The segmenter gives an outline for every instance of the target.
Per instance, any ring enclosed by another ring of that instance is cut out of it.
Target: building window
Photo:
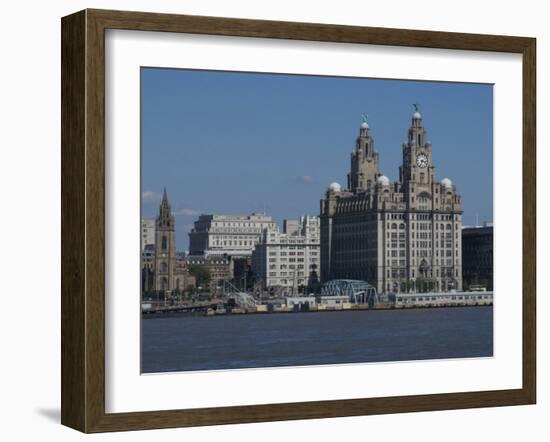
[[[161,245],[162,251],[166,251],[167,249],[167,240],[166,236],[164,236],[162,237],[162,241]]]

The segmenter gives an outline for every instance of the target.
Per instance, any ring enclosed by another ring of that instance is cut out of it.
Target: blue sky
[[[432,146],[437,179],[450,178],[463,196],[464,224],[474,224],[477,216],[479,221],[492,220],[493,206],[493,123],[493,94],[491,85],[457,83],[244,73],[141,68],[142,213],[144,217],[156,217],[163,187],[167,188],[169,199],[176,217],[177,250],[187,250],[188,232],[199,213],[221,213],[244,214],[267,211],[278,222],[304,214],[315,215],[319,213],[319,201],[329,183],[336,181],[345,186],[352,151],[361,121],[361,114],[366,113],[376,148],[380,155],[380,170],[392,180],[398,179],[398,168],[402,160],[402,150],[413,111],[412,103],[418,103]]]

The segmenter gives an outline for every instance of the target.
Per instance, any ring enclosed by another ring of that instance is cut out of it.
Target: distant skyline
[[[176,220],[177,250],[188,250],[188,233],[200,213],[247,214],[266,211],[282,227],[282,219],[319,214],[319,202],[329,184],[335,181],[346,187],[351,153],[357,137],[362,114],[366,114],[380,160],[380,171],[394,181],[398,180],[398,168],[402,160],[402,146],[410,126],[414,103],[418,103],[433,151],[437,179],[450,178],[462,196],[464,226],[493,220],[493,85],[438,82],[205,71],[149,68],[141,68],[141,131],[142,217],[152,218],[157,215],[162,192],[165,186]]]

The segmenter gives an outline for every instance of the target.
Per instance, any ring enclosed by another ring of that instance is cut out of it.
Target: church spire
[[[176,269],[175,225],[175,218],[172,214],[170,205],[168,199],[166,188],[164,188],[162,199],[159,209],[159,214],[156,220],[155,243],[155,262],[154,266],[155,276],[155,290],[164,292],[179,288],[179,278],[177,278]]]
[[[159,209],[159,216],[157,221],[161,226],[168,227],[173,223],[172,218],[171,208],[168,200],[166,188],[164,188],[162,200]]]

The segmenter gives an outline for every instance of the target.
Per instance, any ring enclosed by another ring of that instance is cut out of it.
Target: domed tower
[[[403,144],[403,162],[400,168],[400,179],[404,186],[406,192],[408,189],[408,183],[414,183],[419,184],[424,186],[428,189],[434,181],[435,173],[435,168],[432,161],[432,147],[431,142],[427,140],[427,131],[424,127],[421,113],[419,111],[418,104],[414,104],[415,111],[412,116],[411,126],[408,130],[408,134],[407,143]]]
[[[385,187],[390,185],[390,181],[388,177],[384,175],[380,175],[377,180],[377,184],[382,187]]]
[[[377,179],[379,175],[379,158],[378,153],[374,149],[374,140],[371,135],[369,126],[367,120],[366,115],[363,115],[363,121],[360,126],[359,135],[356,140],[356,145],[351,155],[351,167],[348,176],[348,188],[355,193],[370,191],[374,188]]]

